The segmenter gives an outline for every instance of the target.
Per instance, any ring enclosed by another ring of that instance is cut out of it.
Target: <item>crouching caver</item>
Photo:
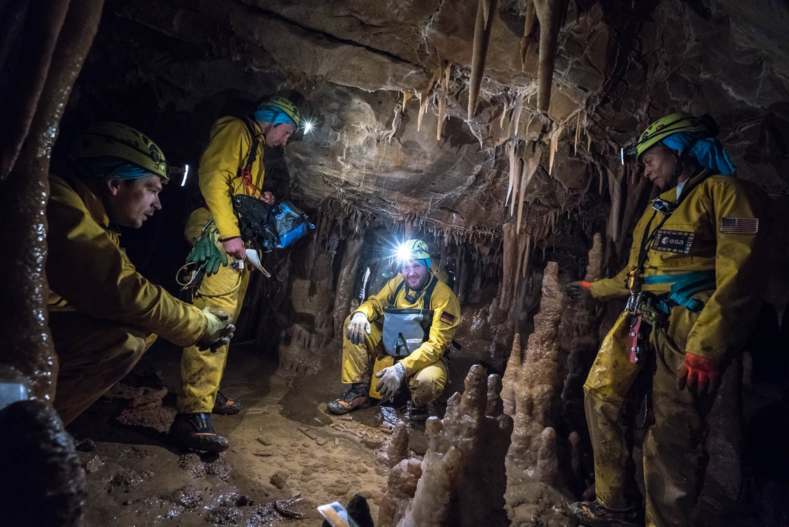
[[[48,231],[47,235],[48,253],[46,270],[49,287],[49,323],[59,364],[54,405],[65,424],[70,423],[131,370],[158,335],[178,345],[196,345],[205,351],[208,347],[225,345],[232,337],[234,329],[228,316],[203,310],[174,298],[161,287],[151,283],[138,273],[119,244],[118,226],[137,228],[161,206],[158,195],[168,178],[168,168],[163,154],[156,144],[140,132],[122,124],[106,122],[94,124],[76,139],[70,151],[71,164],[50,175],[50,197],[47,208]]]
[[[327,408],[334,414],[344,414],[370,405],[372,400],[393,398],[399,391],[403,382],[407,380],[411,395],[408,414],[411,420],[424,421],[428,416],[427,404],[440,397],[447,382],[447,372],[444,356],[460,323],[460,308],[458,299],[449,287],[430,272],[430,257],[425,243],[419,240],[409,240],[400,248],[401,274],[390,280],[379,293],[368,298],[345,322],[347,330],[343,340],[342,383],[348,385],[342,397],[330,403]],[[373,372],[377,381],[375,387],[371,386],[371,364],[374,360]]]

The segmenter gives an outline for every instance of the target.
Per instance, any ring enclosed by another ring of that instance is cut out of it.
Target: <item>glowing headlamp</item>
[[[395,255],[399,263],[404,262],[413,258],[412,254],[412,250],[404,244],[399,244],[395,251]]]
[[[311,132],[313,128],[313,123],[310,121],[308,120],[304,122],[304,134],[311,133]]]

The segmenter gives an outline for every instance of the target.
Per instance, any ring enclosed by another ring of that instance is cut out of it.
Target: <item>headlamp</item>
[[[402,263],[408,260],[412,259],[412,250],[405,245],[401,243],[396,247],[395,255],[399,263]]]

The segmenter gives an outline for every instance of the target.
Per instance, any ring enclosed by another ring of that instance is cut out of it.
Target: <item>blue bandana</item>
[[[736,170],[734,166],[720,141],[714,138],[699,139],[691,133],[687,132],[680,132],[671,135],[662,140],[663,144],[670,149],[685,153],[697,159],[700,165],[711,170],[717,174],[728,175],[734,175]]]
[[[285,112],[279,109],[271,107],[259,109],[254,112],[255,119],[261,122],[273,123],[273,125],[284,124],[288,123],[296,126],[296,125],[292,118]]]

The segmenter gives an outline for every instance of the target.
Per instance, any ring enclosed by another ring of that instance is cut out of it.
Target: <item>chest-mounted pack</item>
[[[432,293],[439,279],[433,276],[422,297],[422,308],[396,308],[394,305],[398,296],[405,286],[404,281],[399,284],[389,305],[383,309],[384,316],[383,333],[383,342],[385,350],[388,355],[398,359],[407,357],[429,339],[429,333],[432,323],[434,311],[430,309]]]
[[[289,201],[283,201],[274,205],[270,205],[255,197],[243,195],[235,195],[232,200],[234,213],[237,217],[242,238],[254,242],[264,253],[290,246],[308,234],[315,226],[309,222],[309,218]]]

